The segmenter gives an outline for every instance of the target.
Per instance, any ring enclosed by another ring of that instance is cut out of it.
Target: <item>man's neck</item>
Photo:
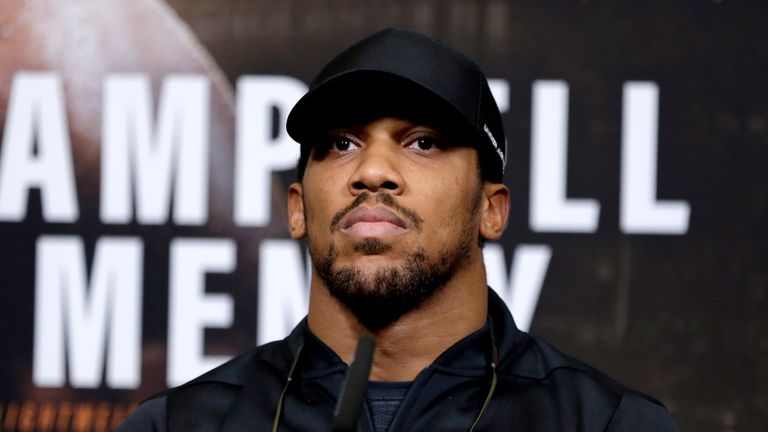
[[[387,327],[373,334],[376,339],[376,347],[370,379],[380,381],[412,381],[422,369],[429,365],[448,348],[466,336],[481,328],[487,320],[487,290],[484,271],[481,266],[479,271],[460,271],[444,286],[416,310],[409,312]],[[347,364],[351,362],[359,336],[368,332],[338,300],[332,297],[320,279],[313,274],[308,323],[311,331],[328,346]]]

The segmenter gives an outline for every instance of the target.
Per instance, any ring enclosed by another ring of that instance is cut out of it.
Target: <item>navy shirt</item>
[[[375,432],[387,432],[412,382],[393,382],[369,381],[367,395],[367,400],[370,413]]]

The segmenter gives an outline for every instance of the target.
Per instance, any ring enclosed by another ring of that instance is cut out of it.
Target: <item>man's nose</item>
[[[349,180],[348,187],[351,193],[356,196],[364,192],[374,192],[385,191],[396,195],[402,193],[405,183],[398,162],[398,151],[401,146],[390,140],[378,140],[366,144],[358,158],[358,163]]]

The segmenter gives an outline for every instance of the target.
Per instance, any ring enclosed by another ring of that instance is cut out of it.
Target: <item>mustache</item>
[[[334,232],[338,230],[342,219],[350,212],[372,198],[376,203],[380,203],[394,210],[400,215],[406,218],[412,225],[416,231],[421,231],[421,227],[423,220],[419,217],[415,211],[401,205],[387,192],[379,192],[374,195],[368,192],[362,192],[350,205],[336,213],[331,220],[330,227],[330,231]]]

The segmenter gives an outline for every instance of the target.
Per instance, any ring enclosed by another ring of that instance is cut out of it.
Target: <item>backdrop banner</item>
[[[309,266],[305,244],[289,239],[286,221],[286,187],[294,181],[298,147],[285,132],[285,117],[321,66],[346,46],[379,29],[392,26],[416,30],[439,38],[478,61],[488,75],[508,139],[506,183],[512,191],[511,222],[502,239],[484,247],[488,281],[510,307],[520,327],[663,402],[684,431],[715,432],[768,430],[768,54],[768,2],[650,1],[626,4],[585,1],[532,2],[448,0],[291,2],[268,0],[170,0],[94,1],[0,0],[0,395],[0,431],[104,431],[113,429],[138,402],[169,386],[178,385],[258,344],[282,338],[307,312]]]

